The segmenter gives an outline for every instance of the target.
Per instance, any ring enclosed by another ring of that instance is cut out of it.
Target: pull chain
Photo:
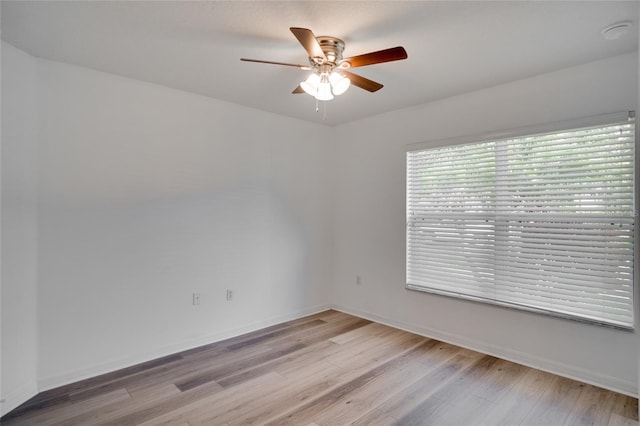
[[[323,101],[323,118],[322,116],[323,121],[327,121],[328,117],[326,111],[326,101]],[[319,111],[319,102],[316,98],[315,103],[315,112],[318,113]]]

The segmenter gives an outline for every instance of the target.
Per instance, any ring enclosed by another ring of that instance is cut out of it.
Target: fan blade
[[[290,30],[298,40],[308,53],[310,58],[319,58],[326,62],[326,57],[320,45],[311,30],[303,28],[291,27]]]
[[[297,64],[283,63],[281,62],[269,61],[253,59],[241,58],[240,60],[242,61],[259,63],[270,64],[288,66],[295,67],[304,70],[308,70],[313,69],[309,66],[308,66]]]
[[[368,79],[353,73],[346,71],[339,71],[339,73],[345,75],[352,82],[350,83],[354,85],[370,92],[375,92],[381,89],[383,85],[374,81]]]
[[[292,92],[292,94],[296,94],[305,93],[305,91],[303,90],[301,86],[297,86]]]
[[[352,68],[375,64],[407,59],[408,55],[403,47],[399,46],[396,47],[351,57],[344,59],[340,62],[339,66],[346,68]]]

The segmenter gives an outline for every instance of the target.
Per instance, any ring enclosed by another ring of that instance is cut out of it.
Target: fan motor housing
[[[326,63],[327,62],[335,66],[338,62],[342,60],[343,56],[342,56],[345,45],[344,41],[338,38],[329,36],[318,36],[316,38],[327,59]]]

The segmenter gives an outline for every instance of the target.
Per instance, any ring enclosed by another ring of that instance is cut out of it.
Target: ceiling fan
[[[309,65],[294,64],[254,59],[240,58],[244,61],[296,67],[302,70],[310,70],[314,72],[291,93],[307,93],[319,100],[325,101],[333,99],[334,95],[339,95],[345,92],[351,84],[371,92],[376,92],[384,86],[379,83],[353,73],[347,70],[352,68],[381,63],[407,59],[407,54],[404,48],[400,46],[351,57],[343,58],[343,51],[345,47],[344,41],[335,37],[327,36],[315,36],[311,30],[305,28],[291,27],[291,31],[309,55]]]

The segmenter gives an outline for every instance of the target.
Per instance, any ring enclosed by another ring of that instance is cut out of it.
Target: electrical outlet
[[[226,300],[228,301],[232,301],[233,299],[233,290],[229,289],[227,289],[226,294]]]
[[[360,285],[362,284],[362,280],[360,275],[357,275],[356,278],[356,285]]]
[[[194,292],[192,302],[194,306],[199,305],[200,305],[200,293],[198,293]]]

